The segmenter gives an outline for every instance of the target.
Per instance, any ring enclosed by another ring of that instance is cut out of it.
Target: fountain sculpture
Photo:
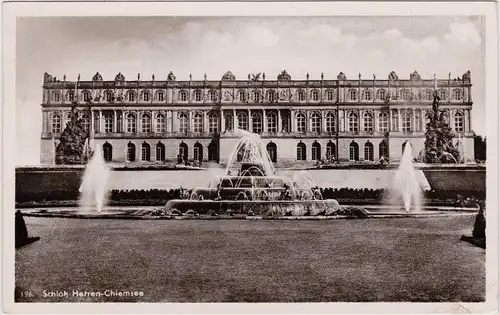
[[[413,202],[414,211],[421,211],[421,187],[415,170],[413,166],[413,162],[412,149],[411,145],[407,142],[404,147],[403,155],[398,168],[396,172],[393,189],[393,192],[398,199],[402,199],[405,211],[409,212]]]
[[[277,176],[272,162],[263,143],[258,135],[237,129],[235,134],[242,135],[230,156],[224,177],[220,175],[216,181],[207,188],[198,188],[189,193],[184,193],[184,199],[171,200],[166,203],[166,211],[176,211],[185,212],[189,210],[195,210],[201,213],[236,213],[258,215],[329,215],[339,210],[340,206],[336,200],[324,200],[319,189],[307,174],[301,173],[292,180],[282,176]],[[239,164],[238,175],[231,175],[233,170]]]
[[[106,187],[107,181],[109,174],[109,170],[104,161],[100,145],[96,145],[94,152],[86,167],[81,185],[79,189],[80,194],[80,207],[83,208],[96,207],[97,212],[101,212],[102,208],[103,208],[107,190]]]

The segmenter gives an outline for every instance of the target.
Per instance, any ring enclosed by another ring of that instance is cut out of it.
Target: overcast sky
[[[482,19],[478,17],[441,17],[268,17],[248,18],[102,17],[20,18],[17,22],[17,69],[16,138],[18,165],[39,164],[39,154],[41,125],[42,73],[47,72],[60,79],[66,74],[68,80],[75,80],[80,73],[82,80],[90,80],[98,70],[105,80],[113,80],[117,72],[122,72],[128,80],[134,80],[140,72],[141,78],[149,79],[154,72],[157,80],[165,79],[169,71],[173,71],[178,80],[188,79],[191,72],[194,80],[203,78],[205,72],[209,79],[220,79],[224,72],[231,70],[238,79],[246,79],[249,73],[265,72],[267,77],[275,79],[280,70],[286,69],[294,79],[304,79],[306,72],[310,73],[311,79],[319,79],[322,71],[327,79],[335,79],[340,70],[350,78],[357,78],[358,73],[370,80],[374,75],[384,80],[391,71],[396,71],[401,79],[406,79],[416,69],[423,78],[432,78],[434,74],[443,79],[451,72],[452,78],[460,76],[469,69],[472,73],[473,95],[472,127],[478,134],[485,134],[484,73],[484,39]]]

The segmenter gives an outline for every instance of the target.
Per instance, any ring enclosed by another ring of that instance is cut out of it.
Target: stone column
[[[225,119],[223,110],[221,108],[220,113],[220,120],[221,124],[220,128],[220,132],[224,132],[225,130]]]
[[[173,133],[175,132],[175,120],[176,112],[172,110],[168,112],[170,113],[170,132]]]
[[[194,130],[192,129],[193,123],[193,117],[192,112],[190,109],[189,112],[188,129],[187,127],[188,131],[189,132],[193,132]],[[190,95],[189,97],[191,97]]]
[[[468,109],[464,112],[466,113],[466,117],[465,122],[466,120],[466,125],[464,129],[465,130],[467,131],[465,132],[470,132],[471,130],[471,120],[470,109]]]
[[[155,110],[151,111],[151,129],[152,133],[156,133],[157,132],[156,128],[157,124],[156,123],[156,119],[157,111],[153,111]]]
[[[264,108],[262,111],[262,124],[263,132],[267,132],[267,122],[266,111]]]
[[[47,131],[47,113],[46,111],[42,111],[42,133],[46,133]]]
[[[378,118],[379,113],[378,110],[374,110],[373,114],[374,116],[374,123],[373,130],[377,132],[381,131],[380,130],[379,125],[379,116]]]
[[[396,110],[398,111],[398,118],[397,122],[398,126],[398,131],[401,132],[402,130],[402,120],[401,111],[400,109]]]
[[[253,125],[252,125],[253,123],[252,114],[250,109],[248,109],[248,130],[249,132],[253,132]]]
[[[117,122],[118,121],[117,118],[117,112],[118,111],[114,110],[114,117],[113,115],[114,119],[113,128],[113,133],[116,133],[118,129]]]
[[[393,131],[394,127],[393,129],[393,122],[392,111],[393,110],[389,109],[389,117],[388,128],[390,132]]]
[[[311,132],[312,130],[311,117],[310,112],[308,109],[306,112],[306,130],[307,132]],[[308,98],[305,99],[308,100]]]
[[[278,113],[277,132],[282,132],[282,122],[281,111],[282,110],[278,109]],[[295,131],[293,125],[294,127],[294,120],[295,122],[294,116],[294,112],[292,109],[291,116],[291,127],[292,131]]]
[[[207,111],[204,111],[203,114],[203,119],[204,117],[203,121],[204,125],[203,126],[203,130],[205,134],[208,134],[209,131],[208,124],[209,126]],[[206,151],[205,149],[204,151]]]
[[[291,109],[291,113],[290,117],[291,121],[291,132],[296,132],[296,125],[295,110]],[[278,110],[278,127],[280,127],[281,123],[281,117],[280,110]],[[278,131],[281,132],[281,130]]]
[[[322,133],[326,132],[326,123],[325,114],[324,110],[321,110],[321,131]]]
[[[412,108],[412,131],[415,132],[417,131],[416,119],[415,110],[416,109]]]
[[[233,111],[233,129],[232,127],[233,132],[235,131],[238,125],[237,122],[236,110],[234,108]]]
[[[136,114],[135,119],[136,117],[136,133],[140,133],[141,131],[141,121],[142,111],[137,111]]]

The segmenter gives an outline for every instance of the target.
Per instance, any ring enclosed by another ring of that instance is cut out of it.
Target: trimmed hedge
[[[165,190],[154,189],[150,190],[113,190],[110,192],[109,199],[113,204],[144,205],[152,205],[163,204],[172,199],[176,199],[180,198],[180,189],[175,189]],[[340,189],[326,188],[321,188],[324,199],[336,199],[340,202],[346,204],[352,203],[361,204],[375,204],[383,202],[387,195],[387,191],[382,189],[358,189],[344,188]],[[485,193],[480,191],[440,191],[432,190],[423,193],[422,198],[428,203],[448,205],[459,204],[468,198],[476,198],[481,200],[485,200]],[[45,203],[54,201],[77,201],[80,195],[78,191],[42,191],[34,193],[16,193],[16,202],[28,205],[41,202]]]

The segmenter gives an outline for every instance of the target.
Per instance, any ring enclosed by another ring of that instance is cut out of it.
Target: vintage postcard
[[[237,3],[209,2],[142,3],[30,2],[4,3],[3,30],[3,147],[4,309],[5,313],[179,312],[202,313],[484,313],[498,310],[498,60],[497,19],[495,3]]]

